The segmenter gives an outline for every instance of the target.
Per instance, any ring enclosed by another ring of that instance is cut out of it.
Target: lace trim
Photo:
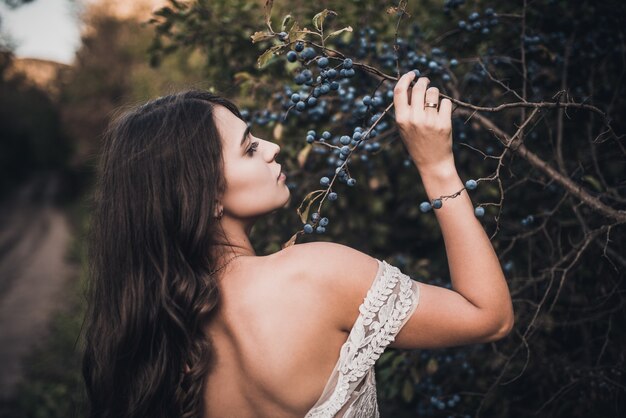
[[[412,279],[403,273],[396,267],[387,263],[383,259],[384,271],[375,281],[370,288],[363,303],[359,307],[360,313],[346,342],[342,347],[340,354],[338,381],[333,393],[327,401],[310,412],[305,418],[326,417],[331,417],[339,411],[348,398],[350,386],[356,386],[358,382],[373,365],[383,352],[387,345],[394,340],[403,320],[413,305]],[[419,298],[419,286],[414,300],[417,305]],[[394,289],[400,281],[400,291],[394,293]]]

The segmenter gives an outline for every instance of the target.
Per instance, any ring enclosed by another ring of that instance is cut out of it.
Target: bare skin
[[[253,417],[302,418],[318,400],[339,356],[340,348],[347,339],[348,333],[334,326],[335,314],[324,301],[318,300],[319,292],[308,278],[299,278],[301,268],[288,249],[268,256],[238,257],[236,267],[228,268],[221,286],[222,300],[219,316],[209,325],[208,332],[213,342],[217,361],[208,376],[205,393],[206,418],[240,418]]]
[[[291,196],[284,179],[276,179],[282,168],[275,160],[280,148],[277,144],[259,138],[250,133],[242,145],[240,140],[245,136],[246,124],[225,108],[218,105],[215,109],[215,120],[222,139],[227,189],[220,197],[218,211],[223,210],[220,226],[228,243],[214,249],[218,267],[233,259],[218,275],[221,303],[216,316],[206,328],[213,344],[215,361],[207,376],[204,397],[206,408],[205,418],[288,417],[302,417],[317,401],[338,359],[340,348],[349,334],[333,326],[332,314],[316,296],[308,280],[303,277],[300,258],[287,256],[291,251],[285,250],[266,256],[257,256],[249,238],[250,232],[257,219],[284,206]]]
[[[250,229],[257,218],[284,205],[289,193],[286,187],[274,184],[277,145],[267,141],[259,141],[260,152],[253,161],[240,159],[238,151],[243,122],[226,111],[217,116],[225,142],[226,175],[230,186],[222,200],[224,207],[223,229],[233,247],[218,248],[222,263],[239,254],[219,275],[221,305],[215,318],[206,328],[215,348],[215,363],[207,376],[205,394],[206,418],[303,417],[320,397],[359,312],[359,308],[378,270],[378,262],[367,254],[343,245],[325,242],[298,244],[267,256],[256,256],[248,238]],[[388,347],[409,349],[446,347],[494,341],[507,335],[513,327],[513,311],[509,291],[496,254],[481,224],[474,216],[472,203],[466,192],[453,199],[445,201],[443,208],[435,212],[444,237],[453,290],[420,282],[420,302],[413,314]],[[444,98],[437,108],[425,107],[425,103],[438,103],[439,91],[428,87],[428,79],[421,78],[410,91],[409,85],[414,75],[408,72],[399,81],[394,91],[396,121],[403,141],[419,172],[429,198],[451,193],[463,187],[455,167],[451,147],[451,103]],[[266,193],[260,199],[259,188]]]

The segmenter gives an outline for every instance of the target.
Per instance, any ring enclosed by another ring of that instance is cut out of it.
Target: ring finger
[[[429,87],[426,91],[425,98],[424,109],[427,114],[436,114],[439,104],[439,91],[437,87]],[[436,105],[437,106],[433,106],[433,104]]]

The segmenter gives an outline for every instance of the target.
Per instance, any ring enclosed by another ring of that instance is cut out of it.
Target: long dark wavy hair
[[[238,108],[228,100],[202,90],[190,90],[159,98],[125,111],[113,119],[104,133],[88,239],[89,277],[83,368],[91,418],[162,417],[200,417],[204,414],[203,396],[204,382],[211,365],[212,345],[202,327],[215,311],[219,301],[218,287],[210,272],[216,268],[210,249],[224,238],[214,216],[218,197],[224,190],[222,147],[213,114],[214,105],[222,105],[243,120]]]

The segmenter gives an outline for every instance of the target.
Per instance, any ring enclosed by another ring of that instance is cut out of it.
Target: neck
[[[225,214],[219,223],[223,238],[215,247],[215,251],[214,255],[218,261],[218,264],[227,260],[236,255],[249,256],[257,256],[249,237],[249,234],[254,223],[254,220],[245,220],[233,218]]]

